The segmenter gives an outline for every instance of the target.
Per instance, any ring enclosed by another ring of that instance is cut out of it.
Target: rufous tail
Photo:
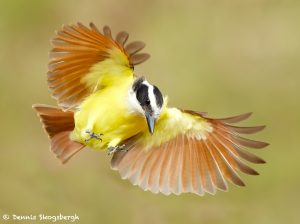
[[[37,113],[42,123],[44,128],[48,135],[51,141],[50,149],[62,163],[66,163],[69,159],[84,147],[84,145],[80,143],[73,141],[69,138],[70,133],[74,128],[74,116],[73,118],[74,113],[69,111],[65,112],[59,108],[51,106],[40,104],[34,104],[32,107]]]

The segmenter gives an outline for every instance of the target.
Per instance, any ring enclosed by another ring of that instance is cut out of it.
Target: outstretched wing
[[[166,110],[157,123],[153,136],[146,133],[129,140],[125,143],[129,152],[119,152],[114,154],[111,162],[112,168],[119,171],[123,179],[129,179],[134,185],[138,185],[143,189],[156,193],[161,192],[165,194],[173,193],[178,194],[185,192],[190,192],[202,195],[206,192],[214,194],[217,189],[223,190],[227,190],[227,179],[235,184],[241,186],[245,185],[238,175],[237,171],[241,171],[247,174],[254,175],[259,174],[243,162],[242,159],[254,163],[265,163],[265,161],[253,154],[245,150],[244,147],[257,148],[263,148],[269,144],[251,140],[240,137],[240,134],[251,134],[262,130],[265,126],[249,127],[237,127],[230,124],[239,122],[249,117],[251,113],[244,114],[234,117],[222,119],[213,119],[204,117],[201,113],[190,111],[183,111],[173,108]]]
[[[145,43],[137,41],[125,45],[128,38],[128,32],[119,32],[114,40],[110,29],[107,25],[103,29],[103,34],[98,30],[96,26],[92,23],[87,27],[79,23],[75,25],[65,26],[57,32],[52,42],[53,48],[50,53],[50,59],[48,71],[48,85],[54,98],[58,101],[58,105],[65,109],[69,109],[75,107],[81,103],[83,99],[96,90],[111,85],[119,84],[122,79],[133,77],[133,66],[143,62],[149,58],[149,54],[137,53],[145,47]]]

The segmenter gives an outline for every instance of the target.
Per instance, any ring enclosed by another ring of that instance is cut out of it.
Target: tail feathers
[[[69,159],[84,147],[84,145],[80,143],[70,140],[69,136],[70,132],[71,131],[64,131],[55,135],[51,140],[51,150],[62,163],[66,163]]]
[[[39,116],[44,128],[48,135],[51,141],[50,149],[62,163],[66,163],[69,159],[84,147],[84,145],[80,143],[73,141],[69,137],[70,133],[74,128],[74,123],[73,112],[67,111],[66,113],[59,108],[46,105],[38,104],[33,105],[33,109],[35,109]]]

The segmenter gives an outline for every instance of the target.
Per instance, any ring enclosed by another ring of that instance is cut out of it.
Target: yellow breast
[[[71,136],[71,138],[95,149],[105,149],[111,146],[115,146],[126,139],[131,137],[142,131],[147,130],[146,122],[143,116],[134,113],[129,109],[128,100],[128,91],[132,84],[132,80],[125,80],[121,85],[115,86],[98,91],[86,99],[81,106],[79,111],[75,113],[75,128]],[[86,131],[88,130],[98,134],[103,134],[101,137],[102,141],[95,139],[87,140],[89,135]]]

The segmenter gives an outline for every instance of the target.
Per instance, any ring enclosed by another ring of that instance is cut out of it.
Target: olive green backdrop
[[[39,214],[56,215],[60,213],[65,215],[78,214],[81,223],[131,223],[135,224],[188,223],[295,223],[299,222],[300,154],[300,104],[300,1],[294,0],[172,1],[91,1],[59,1],[20,0],[16,1],[0,1],[0,125],[1,150],[0,155],[0,223],[4,222],[1,218],[3,214],[34,215]],[[242,188],[231,185],[228,193],[219,192],[214,196],[201,197],[190,194],[175,196],[156,195],[142,190],[119,178],[119,174],[111,170],[106,152],[83,150],[66,165],[61,165],[48,150],[49,143],[38,119],[30,106],[34,103],[44,103],[55,105],[48,92],[46,81],[49,41],[53,34],[63,24],[73,23],[78,21],[85,23],[92,21],[99,26],[110,25],[115,33],[123,29],[129,32],[131,40],[144,40],[147,44],[146,51],[152,55],[151,60],[136,68],[137,74],[146,75],[149,80],[159,86],[163,93],[169,96],[170,104],[178,107],[209,112],[212,117],[223,117],[251,111],[255,113],[244,125],[267,124],[267,129],[253,137],[272,143],[266,150],[251,150],[267,160],[267,164],[254,166],[262,175],[256,177],[242,175],[248,187]]]

